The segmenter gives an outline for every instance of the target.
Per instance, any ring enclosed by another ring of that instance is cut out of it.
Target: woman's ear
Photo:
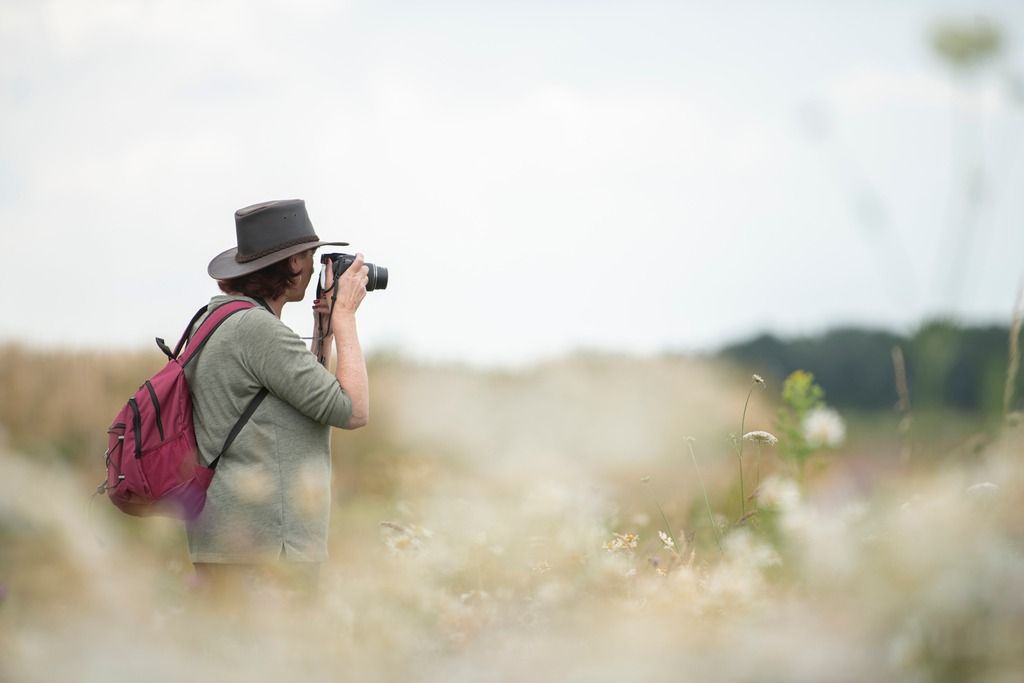
[[[315,254],[315,249],[311,249],[293,255],[289,257],[289,265],[293,273],[295,271],[301,272],[308,260],[312,260]]]
[[[300,252],[289,257],[288,262],[290,272],[297,274],[301,274],[304,268],[304,264],[307,258],[308,258],[305,252]]]

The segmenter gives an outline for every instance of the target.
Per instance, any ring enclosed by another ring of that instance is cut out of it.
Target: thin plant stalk
[[[743,474],[742,453],[742,445],[738,449],[737,454],[739,474],[741,508],[741,518],[745,516],[745,495]]]
[[[1018,295],[1012,318],[1009,335],[1008,350],[1008,366],[1003,399],[1003,414],[1004,420],[1010,412],[1013,403],[1014,393],[1020,363],[1019,340],[1022,324],[1022,309],[1024,309],[1024,288],[1018,289]]]
[[[716,543],[720,551],[723,552],[720,534],[711,508],[706,489],[692,444],[692,440],[687,440],[687,446],[693,462],[701,489],[709,519],[712,529],[715,535]]]
[[[761,456],[761,445],[759,441],[757,444],[757,454],[755,474],[755,485],[754,494],[751,495],[756,495],[757,489],[759,488],[760,478],[759,472],[760,468]]]
[[[681,547],[677,541],[671,526],[657,498],[651,490],[651,498],[659,513],[666,527],[666,530],[673,542],[677,548]],[[649,478],[644,477],[643,484],[649,484]]]
[[[737,448],[736,447],[739,470],[740,493],[741,507],[741,518],[745,516],[745,498],[743,474],[742,454],[743,450],[743,436],[745,433],[745,417],[749,403],[750,398],[753,392],[755,384],[752,384],[745,401],[741,419],[741,427],[740,429]]]
[[[909,387],[904,356],[901,346],[896,345],[891,349],[894,371],[894,375],[898,398],[897,406],[901,417],[899,425],[900,438],[902,443],[901,450],[901,460],[904,464],[910,461],[912,450],[911,430],[912,418]]]

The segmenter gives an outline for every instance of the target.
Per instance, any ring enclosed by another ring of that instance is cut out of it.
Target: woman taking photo
[[[357,335],[355,314],[366,294],[367,271],[361,254],[328,290],[337,285],[337,297],[314,303],[314,348],[320,340],[327,360],[322,364],[280,317],[285,303],[302,301],[315,269],[314,252],[320,246],[345,242],[321,242],[313,230],[302,199],[261,203],[238,210],[235,215],[237,245],[214,258],[207,269],[224,293],[211,299],[210,310],[231,301],[244,300],[256,305],[226,318],[185,371],[193,394],[193,417],[202,463],[209,466],[242,414],[256,402],[256,408],[218,462],[202,513],[187,525],[188,546],[200,588],[216,594],[276,586],[308,598],[315,593],[320,564],[326,559],[331,497],[330,427],[353,429],[367,425],[369,409],[367,371]],[[336,372],[328,371],[331,346],[337,349]]]

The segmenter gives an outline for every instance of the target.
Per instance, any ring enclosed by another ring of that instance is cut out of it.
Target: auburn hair
[[[218,280],[218,285],[223,293],[240,293],[249,297],[270,300],[280,297],[293,283],[296,278],[301,275],[301,271],[297,272],[291,270],[288,257],[254,272],[231,279]]]

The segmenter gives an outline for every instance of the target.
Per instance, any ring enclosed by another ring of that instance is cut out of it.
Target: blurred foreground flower
[[[548,560],[542,560],[541,562],[534,564],[530,566],[530,571],[534,574],[540,575],[548,573],[552,570],[552,566]]]
[[[397,553],[419,550],[423,545],[423,541],[433,534],[428,530],[413,526],[409,527],[391,521],[380,521],[380,527],[386,544],[391,551]]]
[[[768,478],[761,484],[756,493],[758,501],[762,506],[787,511],[792,511],[800,505],[801,497],[799,486],[792,479],[775,476]]]
[[[631,551],[637,547],[639,538],[637,534],[629,533],[623,534],[615,533],[613,539],[605,543],[602,547],[610,553],[623,552]]]
[[[724,548],[726,557],[730,562],[739,563],[750,567],[763,568],[781,564],[781,559],[775,549],[769,544],[757,538],[747,529],[736,529],[724,538]]]
[[[846,431],[844,422],[839,414],[833,409],[824,407],[818,407],[809,411],[802,422],[804,437],[809,445],[815,448],[826,447],[835,448],[844,441]]]

